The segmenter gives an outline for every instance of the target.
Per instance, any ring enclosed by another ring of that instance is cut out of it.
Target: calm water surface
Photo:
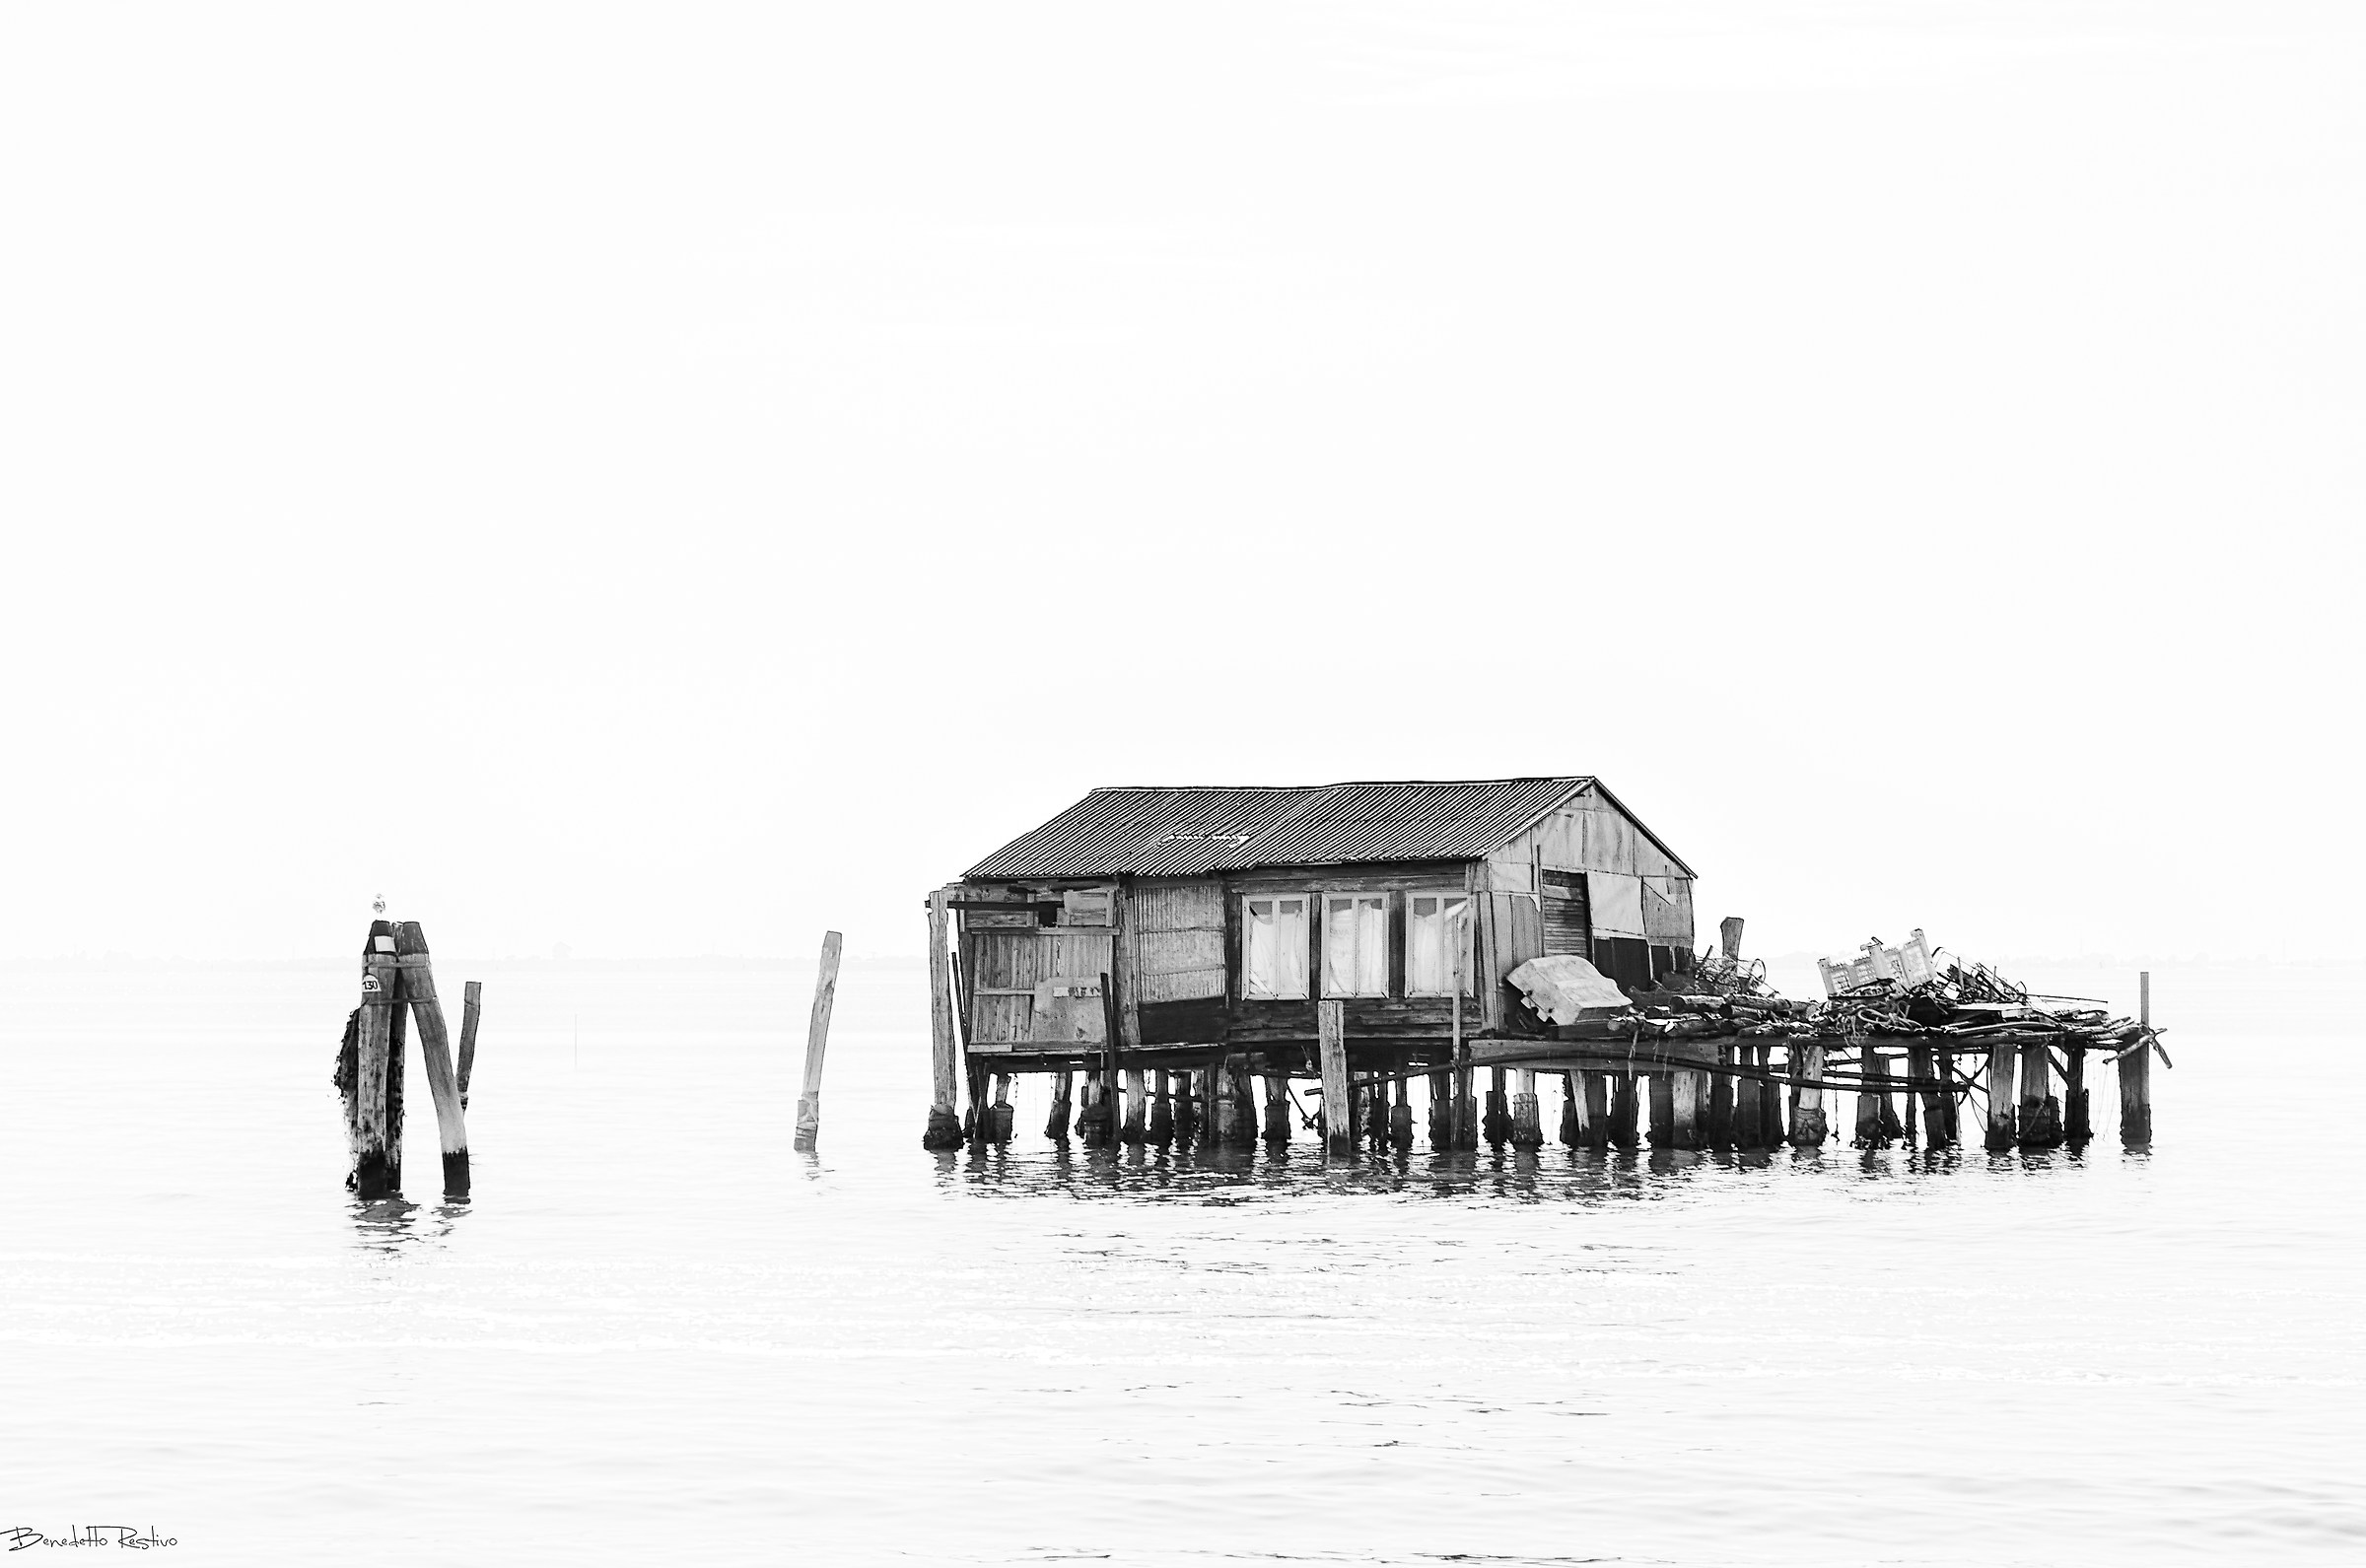
[[[818,1157],[788,1149],[807,982],[803,973],[551,973],[444,961],[443,989],[487,980],[487,1020],[470,1112],[477,1197],[436,1200],[433,1121],[413,1065],[412,1202],[353,1203],[327,1072],[354,982],[344,971],[0,974],[1,1528],[129,1523],[179,1540],[162,1561],[230,1564],[1427,1561],[1703,1563],[2357,1562],[2366,1559],[2362,1223],[2347,1127],[2365,1083],[2354,1030],[2331,1025],[2357,972],[2156,974],[2176,1070],[2156,1073],[2157,1149],[2035,1155],[1427,1156],[1326,1168],[1303,1139],[1284,1158],[1057,1154],[1032,1097],[1008,1155],[924,1155],[926,989],[915,966],[852,964],[842,984]],[[2026,979],[2129,1005],[2134,976],[2059,972]]]

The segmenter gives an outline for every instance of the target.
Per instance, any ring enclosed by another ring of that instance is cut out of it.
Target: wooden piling
[[[1796,1076],[1803,1081],[1795,1089],[1795,1104],[1791,1120],[1790,1142],[1795,1149],[1819,1149],[1829,1136],[1830,1128],[1824,1102],[1825,1048],[1821,1045],[1798,1043],[1791,1047]]]
[[[1427,1134],[1430,1148],[1434,1152],[1449,1150],[1453,1145],[1454,1123],[1452,1099],[1452,1075],[1450,1070],[1435,1070],[1428,1073]]]
[[[2052,1148],[2062,1141],[2060,1101],[2053,1093],[2049,1047],[2043,1042],[2023,1046],[2020,1050],[2017,1141],[2022,1148]]]
[[[1770,1083],[1761,1085],[1760,1106],[1761,1123],[1760,1145],[1770,1150],[1782,1146],[1785,1140],[1785,1125],[1783,1118],[1783,1097],[1778,1086]],[[1770,1044],[1756,1048],[1754,1064],[1762,1071],[1773,1072],[1773,1048]]]
[[[809,1152],[817,1146],[819,1103],[827,1040],[842,950],[842,934],[828,929],[822,940],[818,972],[810,1005],[807,1041],[800,1097],[797,1103],[793,1148]],[[467,1031],[464,1027],[462,1079],[464,1083],[468,1057]]]
[[[2073,1045],[2065,1050],[2063,1104],[2063,1137],[2071,1145],[2083,1145],[2093,1137],[2089,1094],[2086,1085],[2087,1047]]]
[[[1662,1074],[1669,1082],[1669,1135],[1666,1146],[1675,1149],[1696,1150],[1702,1147],[1703,1139],[1702,1122],[1705,1097],[1705,1074],[1695,1070],[1676,1068]]]
[[[930,895],[928,908],[929,961],[932,1008],[932,1102],[923,1140],[924,1149],[939,1151],[958,1149],[962,1142],[958,1104],[960,1065],[954,1019],[955,1004],[948,944],[949,914],[946,894],[940,889]]]
[[[1636,1075],[1631,1069],[1615,1075],[1611,1083],[1612,1101],[1610,1112],[1610,1139],[1621,1151],[1634,1152],[1640,1144],[1639,1116],[1639,1093]]]
[[[1013,1138],[1015,1109],[1011,1101],[1012,1074],[997,1072],[994,1076],[994,1097],[991,1109],[992,1115],[989,1136],[996,1145],[1008,1145]]]
[[[1988,1047],[1985,1082],[1987,1106],[1987,1125],[1984,1145],[1988,1152],[2010,1151],[2016,1142],[2016,1097],[2014,1091],[2015,1048],[2008,1044],[1995,1044]]]
[[[481,1011],[482,982],[468,980],[464,984],[462,1024],[458,1049],[457,1083],[462,1111],[467,1108]]]
[[[1174,1109],[1175,1148],[1179,1151],[1188,1151],[1200,1145],[1205,1129],[1205,1115],[1199,1071],[1195,1069],[1181,1069],[1176,1074],[1176,1101]]]
[[[1323,1115],[1326,1154],[1347,1159],[1354,1155],[1356,1138],[1351,1119],[1349,1073],[1345,1041],[1345,1006],[1340,1000],[1323,1000],[1317,1003],[1319,1052],[1323,1086]]]
[[[429,951],[422,927],[415,921],[393,922],[399,1001],[407,1006],[419,1030],[423,1058],[437,1120],[445,1192],[448,1196],[464,1196],[470,1192],[470,1161],[464,1122],[445,1019],[434,985]]]
[[[1718,1149],[1730,1148],[1734,1145],[1733,1125],[1736,1079],[1730,1070],[1718,1070],[1710,1079],[1703,1126],[1703,1139],[1707,1147]],[[1730,1069],[1735,1063],[1737,1048],[1720,1044],[1715,1050],[1719,1069]]]
[[[1920,1089],[1910,1096],[1910,1101],[1919,1098],[1926,1147],[1935,1149],[1950,1146],[1954,1141],[1952,1097],[1939,1088]],[[1928,1085],[1938,1081],[1933,1050],[1924,1044],[1908,1047],[1907,1069],[1910,1076]]]
[[[1611,1075],[1601,1071],[1582,1071],[1577,1075],[1583,1099],[1581,1132],[1585,1148],[1598,1152],[1608,1150],[1613,1134],[1613,1120],[1610,1110]]]
[[[1411,1075],[1397,1077],[1389,1122],[1390,1141],[1396,1153],[1402,1155],[1411,1153],[1415,1140],[1411,1094]]]
[[[1564,1092],[1564,1100],[1558,1134],[1560,1142],[1566,1147],[1573,1150],[1579,1147],[1583,1140],[1582,1099],[1576,1085],[1576,1073],[1566,1071],[1560,1074]]]
[[[1541,1148],[1544,1142],[1537,1073],[1534,1069],[1522,1068],[1517,1071],[1511,1107],[1511,1143],[1515,1148],[1533,1150]]]
[[[1648,1129],[1645,1135],[1650,1146],[1656,1148],[1674,1148],[1675,1097],[1675,1074],[1663,1068],[1647,1075]]]
[[[1364,1086],[1360,1092],[1363,1102],[1362,1129],[1364,1140],[1374,1153],[1385,1151],[1390,1141],[1390,1085],[1383,1079],[1376,1079]]]
[[[397,976],[389,921],[375,921],[366,947],[357,1031],[354,1084],[348,1112],[350,1166],[348,1185],[359,1199],[378,1200],[398,1193],[399,1134],[390,1124],[390,1069],[392,1029],[397,1006]]]
[[[2151,1040],[2149,972],[2140,973],[2139,1025],[2144,1035],[2136,1045],[2122,1050],[2117,1060],[2121,1102],[2121,1134],[2124,1147],[2148,1147],[2152,1139],[2150,1093],[2150,1061],[2155,1048]]]
[[[1065,1143],[1069,1138],[1073,1100],[1073,1073],[1071,1069],[1060,1069],[1053,1074],[1051,1106],[1044,1131],[1046,1137],[1056,1142]]]
[[[1731,1086],[1730,1141],[1737,1150],[1754,1150],[1767,1148],[1761,1099],[1768,1086],[1757,1077],[1743,1076],[1734,1079]],[[1736,1047],[1734,1053],[1738,1066],[1752,1066],[1753,1047]]]
[[[1141,1148],[1147,1141],[1148,1095],[1144,1068],[1128,1067],[1124,1074],[1126,1109],[1121,1139],[1130,1147]]]
[[[1291,1110],[1287,1073],[1269,1072],[1265,1077],[1265,1098],[1263,1135],[1269,1145],[1286,1145],[1291,1137]]]
[[[1150,1146],[1162,1149],[1170,1148],[1174,1138],[1174,1122],[1171,1092],[1171,1071],[1157,1068],[1151,1075],[1152,1095],[1146,1130],[1146,1142]]]
[[[1498,1152],[1511,1133],[1511,1120],[1506,1089],[1506,1069],[1500,1064],[1491,1066],[1486,1110],[1483,1122],[1483,1131],[1487,1142]]]

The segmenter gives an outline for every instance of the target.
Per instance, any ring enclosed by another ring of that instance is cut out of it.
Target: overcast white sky
[[[7,519],[0,953],[348,954],[381,890],[449,953],[808,954],[826,922],[858,952],[919,951],[923,892],[1096,784],[1597,773],[1699,869],[1703,920],[1746,914],[1756,950],[1836,949],[1915,926],[1972,953],[2284,954],[2360,946],[2355,751],[2366,255],[2366,10],[2352,4],[1474,4],[144,7],[23,3],[0,19],[0,498]]]

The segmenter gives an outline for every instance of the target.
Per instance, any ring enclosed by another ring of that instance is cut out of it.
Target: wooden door
[[[1545,954],[1591,957],[1590,918],[1584,872],[1544,870],[1541,886]]]

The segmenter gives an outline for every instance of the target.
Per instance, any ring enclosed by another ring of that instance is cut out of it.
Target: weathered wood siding
[[[1596,931],[1690,951],[1696,940],[1691,878],[1627,813],[1589,787],[1528,832],[1500,847],[1488,860],[1490,887],[1506,891],[1533,889],[1540,873],[1586,873],[1589,892],[1589,920]]]

